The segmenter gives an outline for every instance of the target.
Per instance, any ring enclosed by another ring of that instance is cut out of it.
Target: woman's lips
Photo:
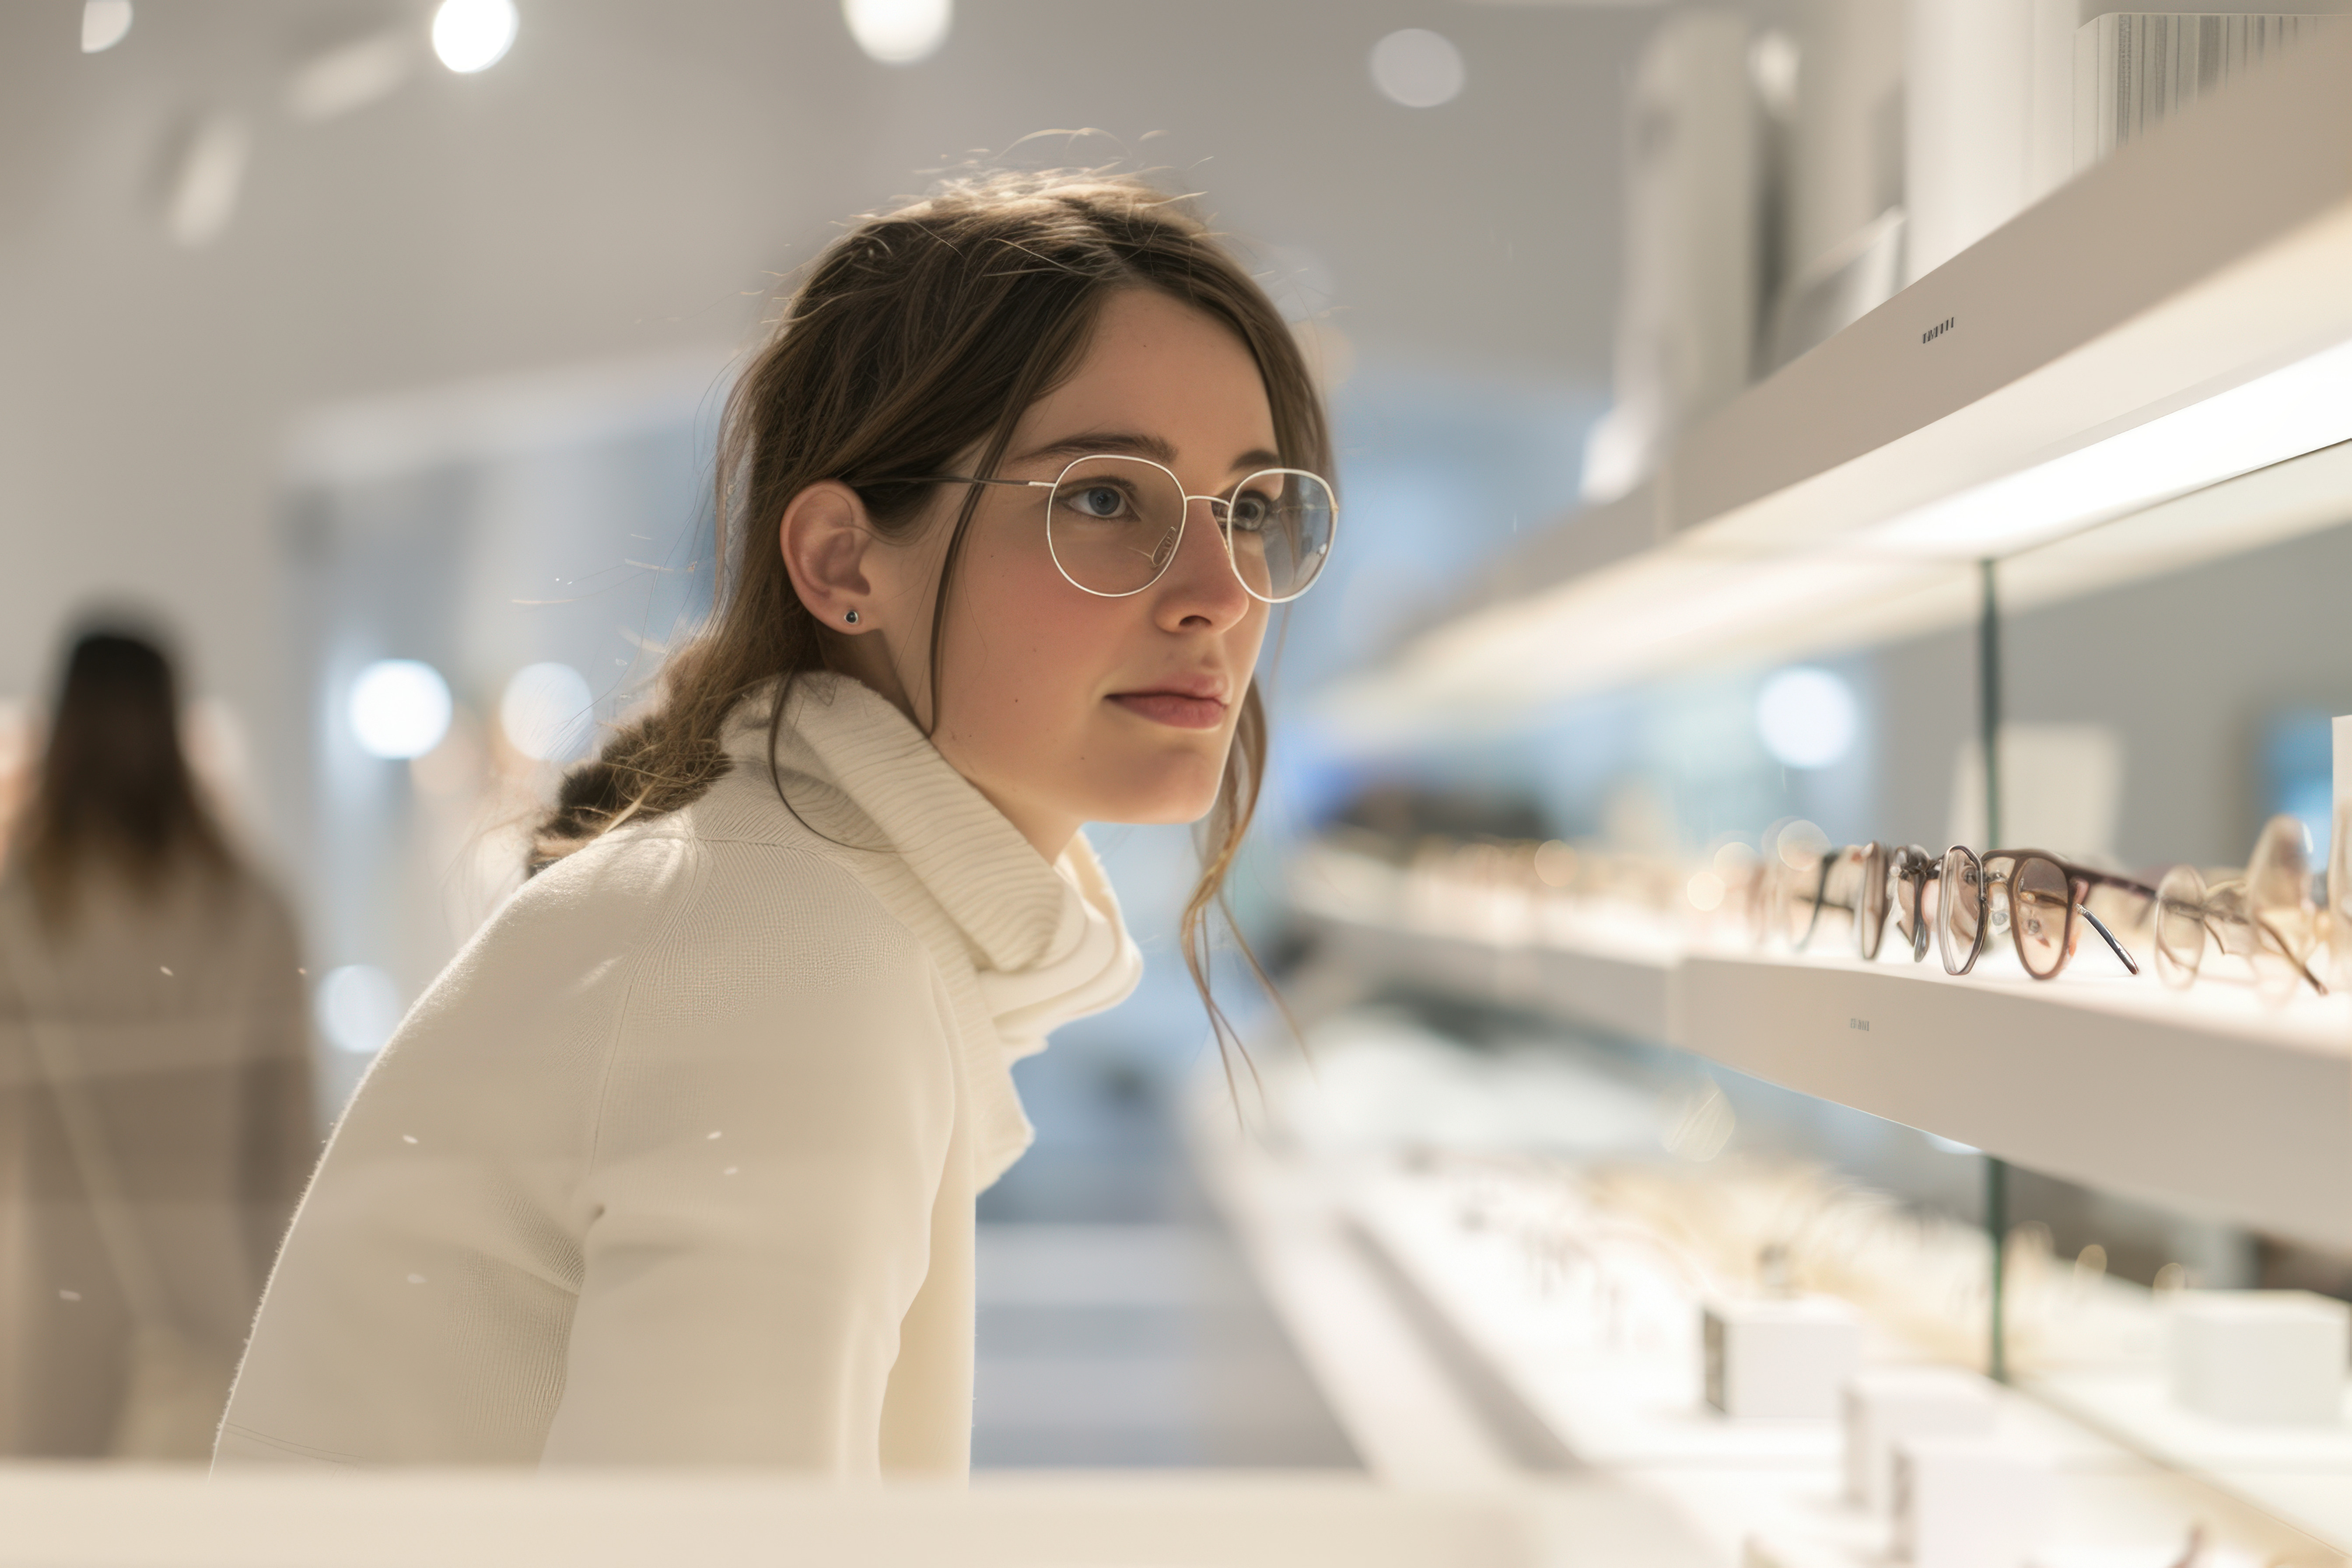
[[[1152,691],[1116,694],[1109,700],[1147,720],[1181,729],[1208,730],[1221,726],[1226,712],[1226,703],[1215,698],[1193,696],[1170,691]]]

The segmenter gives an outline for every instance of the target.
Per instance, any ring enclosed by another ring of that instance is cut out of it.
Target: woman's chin
[[[1101,823],[1140,826],[1195,824],[1206,817],[1214,807],[1218,790],[1213,786],[1204,791],[1166,792],[1139,792],[1124,797],[1101,801],[1086,820]]]

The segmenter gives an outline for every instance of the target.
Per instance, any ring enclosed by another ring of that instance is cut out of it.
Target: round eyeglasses
[[[1171,469],[1144,458],[1092,454],[1072,461],[1053,480],[938,476],[919,482],[971,484],[1045,491],[1045,538],[1058,571],[1076,587],[1096,596],[1118,597],[1143,592],[1164,574],[1179,552],[1192,500],[1207,501],[1232,567],[1246,591],[1258,600],[1276,605],[1297,598],[1314,584],[1330,555],[1338,520],[1337,498],[1327,480],[1305,469],[1270,468],[1250,474],[1223,496],[1190,496]]]
[[[2109,889],[2144,903],[2156,899],[2158,890],[2137,880],[2067,863],[2039,851],[1995,850],[1980,856],[1962,845],[1948,848],[1934,879],[1937,885],[1936,934],[1943,966],[1955,976],[1969,973],[1991,940],[2008,934],[2024,971],[2035,980],[2053,980],[2067,965],[2082,935],[2077,917],[2097,933],[2128,973],[2137,975],[2141,966],[2088,905],[2094,888]]]

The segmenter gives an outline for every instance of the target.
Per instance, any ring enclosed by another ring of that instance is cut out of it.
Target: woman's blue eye
[[[1090,517],[1106,520],[1117,516],[1123,508],[1125,498],[1118,489],[1106,486],[1097,486],[1080,491],[1075,500],[1076,508]]]
[[[1260,531],[1269,523],[1274,512],[1272,498],[1254,493],[1245,493],[1236,497],[1230,510],[1231,523],[1234,528],[1244,531]]]

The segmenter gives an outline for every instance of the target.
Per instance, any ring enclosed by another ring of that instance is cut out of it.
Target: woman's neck
[[[1061,813],[1014,799],[968,774],[961,775],[993,805],[1049,864],[1057,863],[1082,825]]]
[[[940,746],[942,756],[1013,825],[1049,865],[1057,862],[1084,823],[1063,812],[983,782],[957,765],[951,748]],[[939,735],[925,723],[906,687],[880,652],[880,637],[853,643],[836,661],[841,672],[865,685],[893,705],[939,746]]]

